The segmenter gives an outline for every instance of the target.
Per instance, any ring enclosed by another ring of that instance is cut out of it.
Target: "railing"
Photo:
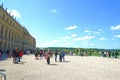
[[[0,70],[0,80],[6,80],[6,74],[4,69]]]

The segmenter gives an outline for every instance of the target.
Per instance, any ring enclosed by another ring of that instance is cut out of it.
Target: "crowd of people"
[[[103,57],[109,57],[110,59],[110,57],[114,58],[118,58],[118,51],[111,51],[113,52],[107,51],[103,51],[102,54]]]
[[[55,62],[59,61],[60,62],[65,61],[65,56],[66,52],[65,54],[64,50],[57,50],[51,51],[50,49],[46,50],[39,50],[37,49],[34,51],[29,50],[23,51],[17,48],[16,48],[13,50],[9,49],[5,52],[8,56],[9,58],[13,58],[13,63],[21,63],[21,59],[24,54],[34,54],[35,56],[35,60],[40,60],[44,58],[45,59],[46,59],[47,64],[50,64],[50,58],[53,57],[55,58]],[[0,50],[0,61],[2,56],[3,53],[1,49]]]
[[[90,52],[84,51],[82,51],[77,54],[80,56],[95,56],[93,55],[98,56],[99,56],[111,58],[118,58],[119,54],[119,52],[117,51],[102,51],[96,52],[92,52],[88,51]]]
[[[64,62],[65,61],[65,57],[66,53],[64,50],[57,50],[51,51],[50,49],[46,50],[40,50],[36,49],[35,51],[27,50],[23,51],[18,49],[19,48],[16,48],[13,50],[8,49],[6,52],[9,58],[13,58],[13,63],[20,63],[21,61],[22,56],[25,54],[34,54],[35,56],[35,60],[40,60],[44,58],[45,59],[46,59],[47,64],[50,64],[50,58],[53,57],[54,57],[56,63],[57,61],[61,62]],[[110,59],[110,57],[114,58],[118,58],[118,52],[116,51],[110,51],[112,52],[108,51],[104,51],[100,53],[103,57],[109,57]],[[90,56],[94,53],[90,52],[89,53],[87,52],[79,52],[80,57],[81,56],[85,56],[90,55]],[[0,50],[0,61],[2,56],[3,53],[1,49]],[[73,55],[73,52],[68,53],[71,55]]]
[[[55,58],[55,62],[59,61],[60,62],[65,61],[65,52],[60,50],[58,50],[52,51],[48,49],[49,50],[36,50],[34,53],[36,61],[37,60],[42,59],[44,56],[45,60],[46,58],[47,64],[50,64],[50,58],[53,57],[53,54]],[[58,57],[59,55],[59,59],[58,61]]]
[[[13,49],[8,49],[6,52],[2,52],[4,51],[0,50],[0,60],[2,60],[2,57],[3,53],[5,53],[7,54],[8,58],[13,58],[13,63],[20,63],[21,61],[21,59],[24,53],[25,52],[17,48]]]

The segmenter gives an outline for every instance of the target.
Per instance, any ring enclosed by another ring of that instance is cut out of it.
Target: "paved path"
[[[6,70],[7,80],[120,80],[120,59],[111,59],[99,57],[89,57],[71,56],[66,56],[66,61],[64,62],[55,62],[53,57],[52,59],[51,57],[51,65],[47,65],[45,59],[39,60],[35,60],[33,55],[25,55],[24,57],[23,55],[22,63],[20,64],[14,64],[12,63],[12,59],[8,59],[6,60],[0,61],[0,69],[4,69]]]

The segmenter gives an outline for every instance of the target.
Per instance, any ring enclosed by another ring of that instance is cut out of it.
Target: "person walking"
[[[62,51],[59,51],[59,62],[62,62]]]
[[[50,52],[49,48],[45,55],[45,58],[47,62],[47,64],[50,64],[50,58],[52,55],[51,50]]]
[[[115,51],[115,58],[118,58],[118,53],[119,52]]]
[[[57,62],[57,58],[58,52],[56,49],[55,54],[55,62]]]
[[[39,60],[38,55],[39,55],[39,51],[37,49],[34,53],[35,56],[35,60]]]
[[[66,52],[62,51],[62,61],[65,61],[65,53]]]
[[[21,59],[23,55],[23,53],[22,49],[19,54],[20,56]]]
[[[2,49],[0,49],[0,61],[2,58],[2,53],[3,55]]]

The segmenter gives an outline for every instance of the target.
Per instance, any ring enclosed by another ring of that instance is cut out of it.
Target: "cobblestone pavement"
[[[20,64],[13,64],[12,59],[8,59],[1,61],[0,62],[0,69],[4,69],[6,70],[7,80],[120,80],[120,59],[105,58],[99,57],[88,57],[72,56],[68,56],[64,57],[66,58],[65,62],[55,62],[53,57],[52,59],[51,57],[51,64],[49,65],[46,64],[46,60],[44,58],[40,60],[35,60],[34,56],[32,55],[24,55],[22,59]]]

